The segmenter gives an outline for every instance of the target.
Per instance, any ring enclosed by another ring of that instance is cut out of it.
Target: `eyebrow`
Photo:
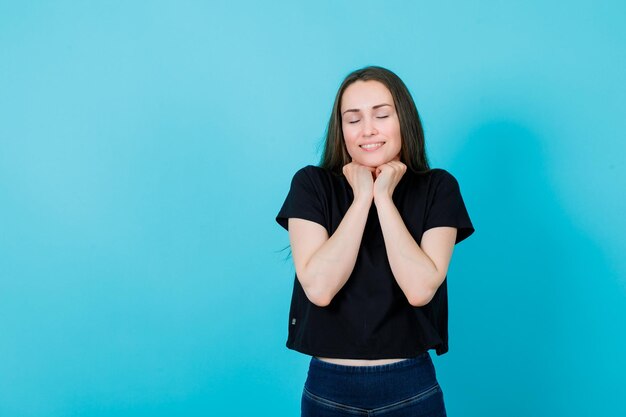
[[[372,107],[372,109],[376,109],[385,106],[391,106],[390,104],[382,103],[384,104],[379,104]],[[359,109],[348,109],[343,112],[342,115],[348,112],[358,112],[361,110]]]

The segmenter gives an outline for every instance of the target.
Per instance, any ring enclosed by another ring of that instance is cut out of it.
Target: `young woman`
[[[302,416],[446,416],[443,396],[428,349],[435,349],[438,356],[448,351],[447,316],[447,272],[454,246],[474,232],[456,179],[444,169],[429,169],[421,123],[413,100],[406,86],[395,73],[380,67],[367,67],[350,73],[342,83],[336,96],[328,127],[323,158],[319,166],[308,165],[295,173],[288,195],[275,220],[288,231],[296,273],[290,309],[287,348],[312,356],[302,396]]]

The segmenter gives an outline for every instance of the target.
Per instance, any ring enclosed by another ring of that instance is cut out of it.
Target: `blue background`
[[[296,169],[319,161],[321,143],[336,90],[346,74],[365,65],[380,65],[395,71],[410,88],[423,120],[431,166],[448,169],[458,180],[477,233],[457,246],[449,272],[450,352],[433,357],[450,416],[553,416],[626,415],[623,399],[626,369],[625,146],[626,117],[626,4],[621,1],[447,1],[204,2],[179,0],[146,2],[0,1],[0,416],[296,416],[309,357],[285,348],[294,269],[287,256],[288,234],[274,221]]]

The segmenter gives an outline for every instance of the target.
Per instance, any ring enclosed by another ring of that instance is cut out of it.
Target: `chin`
[[[366,161],[356,161],[360,164],[367,167],[372,167],[374,168],[379,166],[380,164],[370,162]]]
[[[371,159],[362,161],[356,161],[358,162],[362,165],[375,168],[380,166],[392,160],[392,158],[387,159],[383,158],[379,158],[375,160]]]

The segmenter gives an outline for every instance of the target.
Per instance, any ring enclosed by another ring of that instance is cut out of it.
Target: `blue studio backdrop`
[[[431,165],[449,170],[458,180],[477,233],[456,247],[448,275],[450,310],[450,351],[443,356],[432,354],[449,415],[470,417],[625,416],[626,356],[625,158],[626,106],[626,4],[622,1],[325,1],[1,1],[0,6],[0,416],[297,416],[309,357],[285,348],[294,269],[286,250],[289,235],[274,221],[296,169],[319,162],[321,145],[335,92],[348,72],[367,65],[382,65],[397,73],[410,88],[422,117]]]

